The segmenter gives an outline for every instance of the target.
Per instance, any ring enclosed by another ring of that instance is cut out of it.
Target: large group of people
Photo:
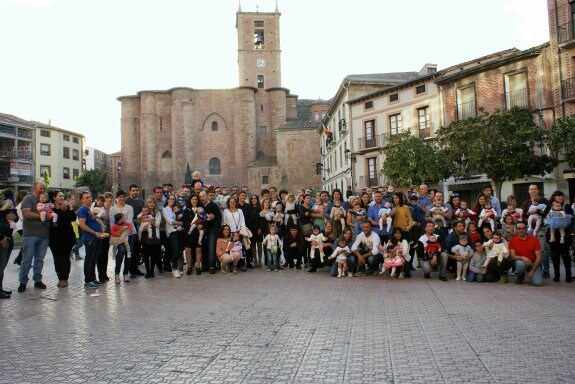
[[[333,277],[356,277],[373,274],[392,279],[410,278],[419,266],[425,279],[438,270],[439,280],[446,281],[451,273],[457,281],[506,283],[513,274],[517,285],[527,281],[538,287],[549,274],[552,261],[554,281],[560,281],[562,260],[566,283],[572,280],[570,250],[572,245],[573,209],[561,191],[554,191],[548,200],[541,196],[536,184],[529,186],[529,199],[520,204],[514,196],[508,196],[503,204],[493,194],[493,186],[486,184],[474,203],[464,201],[453,191],[447,200],[442,192],[423,185],[412,188],[406,193],[395,191],[393,187],[368,189],[356,195],[348,190],[345,197],[338,188],[331,192],[300,189],[296,193],[271,187],[252,194],[247,187],[206,186],[196,171],[193,183],[175,190],[170,183],[153,188],[153,195],[143,200],[138,185],[131,184],[127,191],[107,192],[95,198],[88,191],[78,194],[79,201],[59,190],[46,191],[46,186],[41,180],[35,183],[32,193],[15,195],[11,189],[4,190],[0,205],[0,299],[11,298],[11,291],[3,290],[3,274],[14,245],[12,233],[21,232],[22,239],[18,293],[26,290],[31,268],[35,289],[47,289],[42,277],[43,262],[48,246],[52,252],[59,288],[67,288],[72,260],[79,259],[78,247],[84,246],[84,284],[86,288],[97,288],[113,278],[115,284],[127,283],[138,275],[150,279],[169,271],[175,278],[195,274],[236,273],[262,267],[270,273],[292,268],[313,273],[325,267]],[[110,249],[115,261],[113,277],[108,264]]]

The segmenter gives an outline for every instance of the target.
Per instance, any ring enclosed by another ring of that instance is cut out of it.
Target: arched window
[[[211,130],[214,131],[218,131],[218,125],[217,121],[213,121],[211,126]]]
[[[219,175],[221,172],[220,161],[218,158],[214,157],[209,160],[209,174],[214,175]]]
[[[166,151],[162,154],[161,158],[172,158],[172,155],[170,151]]]

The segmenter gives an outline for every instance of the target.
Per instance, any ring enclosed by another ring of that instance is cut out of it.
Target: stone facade
[[[135,96],[120,97],[122,113],[121,121],[122,141],[121,187],[126,188],[128,184],[135,183],[148,190],[154,186],[168,181],[177,186],[183,183],[187,164],[194,170],[200,171],[205,182],[215,185],[248,185],[251,191],[258,191],[264,181],[292,189],[294,184],[281,182],[287,177],[297,183],[301,175],[306,187],[319,187],[319,179],[315,182],[315,166],[307,173],[300,174],[289,168],[298,165],[298,160],[292,158],[292,154],[308,159],[313,164],[319,162],[319,140],[314,148],[312,139],[295,151],[281,153],[286,148],[277,146],[278,130],[287,123],[293,134],[306,137],[308,127],[288,122],[302,120],[298,113],[298,97],[281,86],[281,70],[279,20],[280,14],[277,10],[272,13],[237,12],[239,88],[221,90],[180,87],[162,91],[141,91]],[[269,166],[278,168],[269,173]],[[268,176],[267,180],[262,180],[262,176]],[[301,167],[300,172],[308,172]]]

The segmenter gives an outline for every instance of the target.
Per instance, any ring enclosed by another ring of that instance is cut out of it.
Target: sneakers
[[[123,278],[124,282],[128,282],[130,281],[130,277],[127,273],[126,275],[123,275]]]
[[[84,287],[92,289],[97,289],[98,287],[98,286],[95,281],[90,281],[92,282],[86,283],[85,282]]]
[[[462,280],[460,276],[457,276],[456,281],[458,281]]]
[[[349,272],[347,273],[348,277],[353,277],[353,273],[351,272]]]
[[[120,284],[121,280],[120,276],[121,275],[117,274],[115,276],[115,284]]]
[[[174,268],[172,272],[173,277],[180,278],[181,276],[181,272],[176,268]]]
[[[25,292],[26,288],[26,284],[23,284],[21,283],[18,288],[19,289],[17,289],[19,293],[21,293]]]
[[[504,284],[508,282],[508,280],[507,276],[503,275],[504,276],[501,276],[499,280],[496,282],[499,284]]]
[[[522,284],[524,282],[524,278],[523,276],[519,276],[515,281],[515,284]]]
[[[461,279],[462,281],[466,281],[466,276],[462,276]]]
[[[39,281],[34,283],[34,287],[40,289],[45,289],[48,287],[41,281]]]

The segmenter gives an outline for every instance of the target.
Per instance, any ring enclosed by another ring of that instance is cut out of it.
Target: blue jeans
[[[84,261],[84,268],[85,284],[96,280],[96,266],[97,258],[100,252],[100,239],[84,241],[84,244],[86,253]]]
[[[447,265],[448,257],[447,253],[443,252],[438,255],[439,271],[439,276],[442,277],[446,277],[447,273]],[[420,264],[424,274],[429,274],[431,271],[431,264],[430,260],[424,260],[420,259]]]
[[[212,269],[216,267],[216,255],[215,251],[217,236],[217,229],[205,229],[205,235],[207,238],[204,243],[203,243],[207,250],[207,263],[208,267]],[[177,266],[177,259],[176,264]]]
[[[265,249],[264,247],[265,259],[265,263],[267,268],[269,269],[273,269],[278,267],[280,263],[280,257],[279,248],[277,253],[272,253],[272,251],[266,247]]]
[[[28,280],[28,275],[33,263],[33,280],[36,282],[42,282],[42,273],[44,261],[49,242],[49,238],[42,238],[34,236],[22,237],[22,261],[19,276],[19,280],[21,284],[27,284]]]
[[[170,259],[172,267],[172,268],[177,269],[178,267],[179,245],[178,233],[177,232],[173,232],[169,234],[168,240],[170,255]]]
[[[121,270],[122,263],[124,262],[124,266],[123,275],[127,275],[129,272],[131,259],[127,258],[127,252],[126,248],[123,243],[117,246],[115,265],[115,274],[120,274]]]
[[[518,278],[525,278],[526,273],[531,271],[533,265],[527,265],[521,260],[515,260],[514,263],[515,271]],[[531,284],[534,286],[542,286],[543,281],[542,270],[542,265],[540,265],[534,273],[531,280]]]
[[[73,246],[72,251],[74,255],[79,255],[79,251],[80,249],[83,245],[82,237],[80,235],[80,237],[76,239],[75,245]]]
[[[549,245],[546,240],[546,236],[547,228],[546,226],[542,226],[540,230],[535,234],[539,242],[541,247],[542,257],[541,265],[544,272],[549,273],[550,269],[550,256],[551,254]]]
[[[466,277],[467,282],[475,282],[473,281],[479,282],[483,282],[484,280],[484,275],[480,273],[472,272],[474,271],[469,270]]]

